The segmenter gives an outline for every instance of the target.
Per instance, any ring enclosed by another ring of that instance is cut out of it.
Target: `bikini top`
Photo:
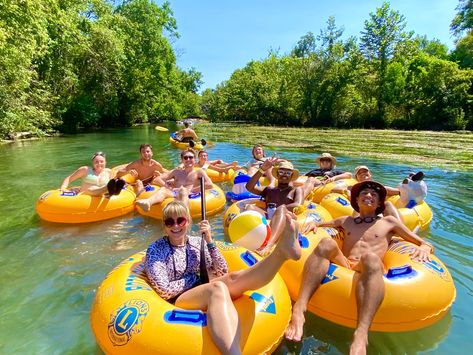
[[[100,175],[95,175],[93,169],[89,167],[88,172],[86,176],[82,178],[82,183],[85,184],[99,186],[105,186],[108,182],[110,179],[110,175],[108,170],[106,169],[99,174]]]

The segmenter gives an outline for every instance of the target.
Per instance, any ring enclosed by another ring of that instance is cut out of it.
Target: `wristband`
[[[257,171],[261,173],[262,174],[264,174],[265,171],[260,167]]]
[[[216,246],[214,242],[209,242],[208,244],[207,242],[207,247],[208,249],[212,249],[216,248]]]

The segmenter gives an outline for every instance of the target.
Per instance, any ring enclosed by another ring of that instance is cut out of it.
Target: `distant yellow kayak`
[[[160,126],[156,126],[155,129],[156,130],[160,131],[165,132],[169,131],[168,128],[167,128]]]

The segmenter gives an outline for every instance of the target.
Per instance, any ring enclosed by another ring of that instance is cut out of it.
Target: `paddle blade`
[[[156,126],[155,129],[159,131],[165,132],[169,131],[168,128],[167,128],[160,126]]]

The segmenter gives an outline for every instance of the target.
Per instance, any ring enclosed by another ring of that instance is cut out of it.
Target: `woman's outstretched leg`
[[[267,257],[257,263],[250,268],[230,273],[216,279],[224,282],[227,286],[233,299],[237,298],[242,295],[245,291],[258,289],[271,281],[282,265],[286,260],[291,259],[295,260],[299,259],[301,255],[301,251],[298,239],[298,232],[297,223],[289,213],[285,214],[285,225],[277,245],[273,252]]]
[[[187,309],[201,309],[207,311],[207,322],[211,336],[215,344],[222,354],[240,354],[240,330],[238,314],[233,304],[228,288],[223,282],[217,281],[198,286],[187,291],[178,297],[176,301],[176,306]]]

